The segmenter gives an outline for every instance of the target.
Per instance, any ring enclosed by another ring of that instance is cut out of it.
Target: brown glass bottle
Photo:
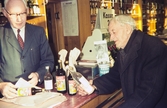
[[[61,60],[58,60],[59,65],[58,69],[56,73],[56,87],[57,85],[56,89],[57,87],[57,92],[64,93],[68,92],[67,91],[67,87],[66,74],[64,70],[63,71],[62,62]]]
[[[68,94],[71,95],[76,95],[77,91],[76,87],[75,86],[75,82],[72,77],[70,73],[69,72],[68,81]]]

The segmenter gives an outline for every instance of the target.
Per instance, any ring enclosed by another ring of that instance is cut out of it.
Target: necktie
[[[20,29],[17,30],[18,34],[17,35],[18,41],[22,49],[24,48],[24,44],[23,40],[20,35],[19,32],[20,34]]]

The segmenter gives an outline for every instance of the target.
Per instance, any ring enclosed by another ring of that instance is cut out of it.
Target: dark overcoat
[[[106,94],[111,93],[117,89],[123,88],[122,89],[125,102],[119,107],[122,108],[167,108],[167,75],[167,47],[159,38],[152,36],[150,36],[140,31],[136,30],[134,30],[125,48],[124,49],[125,55],[122,63],[120,60],[120,51],[113,67],[111,68],[109,73],[105,75],[98,78],[93,82],[96,87],[99,94]]]

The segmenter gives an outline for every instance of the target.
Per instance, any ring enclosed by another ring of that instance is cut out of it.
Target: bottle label
[[[62,91],[66,90],[66,87],[65,76],[56,76],[56,79],[57,91]]]
[[[94,90],[94,89],[90,84],[86,78],[82,76],[79,80],[81,83],[80,87],[81,86],[88,94],[91,94]]]
[[[75,86],[75,81],[73,80],[69,80],[69,94],[74,94],[78,91],[77,90]]]
[[[53,89],[53,81],[51,80],[44,80],[44,82],[45,90],[49,90]]]
[[[18,88],[17,91],[18,96],[28,96],[32,95],[31,92],[31,88]]]

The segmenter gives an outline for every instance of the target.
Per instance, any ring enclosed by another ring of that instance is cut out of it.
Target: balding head
[[[25,7],[26,9],[27,7],[27,1],[25,0],[5,0],[4,2],[4,6],[7,10],[8,9],[14,5],[18,5],[23,4]],[[18,3],[19,3],[20,4],[18,4]]]
[[[27,15],[27,8],[26,4],[27,4],[25,0],[5,0],[4,4],[5,4],[3,11],[4,16],[7,18],[13,28],[20,29],[25,26],[27,18],[26,19]]]

